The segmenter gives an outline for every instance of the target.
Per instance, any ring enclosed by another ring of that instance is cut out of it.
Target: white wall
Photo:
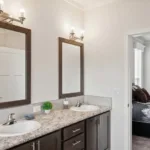
[[[27,18],[25,22],[24,27],[30,28],[32,31],[32,103],[42,102],[42,101],[58,99],[58,37],[64,37],[68,38],[71,26],[73,26],[76,28],[77,34],[83,29],[84,19],[84,13],[80,10],[67,3],[63,0],[15,0],[11,1],[9,0],[5,0],[5,10],[14,16],[18,16],[18,11],[23,7],[26,11],[26,18]],[[11,111],[14,111],[14,109],[10,109],[8,110],[4,110],[0,111],[0,116],[3,112],[5,118]],[[16,113],[19,113],[16,108]]]
[[[78,29],[83,29],[83,12],[70,5],[63,0],[43,0],[45,1],[37,0],[14,0],[16,1],[5,0],[5,10],[17,17],[19,9],[23,7],[26,11],[26,20],[24,26],[30,28],[32,31],[32,103],[39,102],[52,99],[58,99],[58,37],[60,36],[68,38],[69,31],[69,25],[74,26]]]
[[[146,46],[146,48],[144,52],[143,61],[144,65],[143,63],[144,69],[144,78],[143,76],[144,80],[144,87],[150,94],[150,43],[147,43]]]
[[[97,95],[113,97],[112,122],[112,136],[111,138],[112,150],[128,150],[127,139],[128,141],[127,132],[127,125],[125,120],[128,115],[127,106],[127,101],[125,93],[127,83],[125,83],[126,76],[125,76],[127,68],[125,68],[125,35],[130,32],[141,30],[146,28],[150,28],[150,20],[146,17],[150,12],[150,1],[145,0],[141,1],[130,0],[130,1],[123,2],[123,1],[110,4],[91,10],[87,11],[85,14],[85,34],[86,39],[85,46],[85,94],[92,95]]]

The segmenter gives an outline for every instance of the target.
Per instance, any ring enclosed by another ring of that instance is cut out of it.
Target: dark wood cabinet
[[[109,113],[105,113],[101,115],[88,119],[87,118],[86,125],[86,150],[109,150],[110,148],[110,113],[108,112]]]
[[[97,135],[96,137],[97,133],[97,124],[96,126],[97,122],[97,117],[95,117],[88,119],[86,122],[86,141],[87,145],[86,143],[86,149],[89,150],[97,150],[98,146],[97,145]]]
[[[32,142],[25,144],[16,148],[10,149],[13,150],[34,150],[35,146],[35,142]]]
[[[63,146],[63,150],[85,150],[85,121],[81,121],[83,122],[80,122],[70,126],[63,129],[63,140],[62,144]]]
[[[11,149],[12,150],[110,150],[110,112],[108,112],[88,119],[69,126],[62,129],[58,131],[34,140]]]
[[[85,138],[84,134],[81,134],[77,136],[73,138],[72,138],[69,140],[65,142],[64,143],[63,150],[84,150],[85,146],[85,140],[84,142]]]
[[[37,149],[35,150],[61,150],[61,133],[60,132],[56,132],[56,133],[51,134],[43,137],[37,140],[36,145],[37,143]]]
[[[63,140],[68,140],[68,139],[73,137],[79,134],[84,133],[84,125],[85,127],[84,122],[83,120],[82,122],[80,122],[76,124],[70,126],[63,129]]]
[[[61,132],[59,131],[54,133],[53,133],[49,135],[45,136],[34,141],[20,146],[12,149],[13,150],[61,150]]]

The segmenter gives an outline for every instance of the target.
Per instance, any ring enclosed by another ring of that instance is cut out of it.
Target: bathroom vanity
[[[0,150],[7,150],[5,149],[14,150],[110,150],[110,107],[104,106],[100,106],[100,110],[91,112],[77,112],[69,110],[55,110],[51,112],[52,113],[48,115],[40,114],[42,115],[37,115],[35,121],[39,122],[42,125],[39,129],[23,135],[18,136],[6,137],[0,137]]]
[[[12,150],[109,150],[110,148],[110,113],[108,110],[107,112],[103,112],[102,114],[95,115],[91,117],[78,122],[65,127],[51,133],[44,135],[41,136],[41,137],[30,140],[27,142],[9,149]]]
[[[37,115],[31,126],[31,121],[28,121],[27,124],[18,125],[19,121],[15,122],[17,125],[7,126],[9,127],[5,130],[2,126],[0,132],[0,150],[72,150],[110,150],[110,114],[111,106],[99,106],[99,109],[97,109],[93,106],[80,106],[80,102],[77,108],[67,109],[64,110],[63,107],[59,110],[53,109],[49,115],[41,114],[42,115]],[[18,107],[23,105],[27,105],[31,103],[31,30],[13,25],[12,24],[0,23],[0,28],[9,38],[5,39],[5,41],[2,47],[0,47],[0,61],[3,66],[1,66],[0,79],[1,86],[3,85],[0,97],[0,108]],[[73,41],[69,39],[59,38],[58,42],[59,44],[59,54],[58,58],[59,70],[58,74],[59,78],[59,87],[58,89],[59,93],[58,97],[61,99],[58,105],[62,104],[61,100],[65,98],[69,98],[74,97],[74,99],[78,96],[84,96],[84,44],[76,41]],[[30,130],[28,129],[34,127],[40,123],[40,127],[35,130]],[[87,98],[83,98],[81,103],[90,104],[87,100]],[[91,97],[90,101],[94,105],[98,105]],[[70,106],[75,106],[76,101],[74,100],[74,103]],[[78,112],[79,107],[81,109],[82,107],[82,111]],[[3,136],[8,133],[11,133],[11,135]],[[5,125],[10,125],[8,121]],[[18,43],[22,43],[22,45],[18,45]],[[3,81],[3,78],[8,79]],[[12,42],[13,46],[9,44]],[[6,52],[9,55],[5,55]],[[8,80],[11,82],[5,82]],[[98,98],[98,103],[100,102]],[[95,111],[90,111],[93,109]],[[28,130],[29,132],[25,132]]]

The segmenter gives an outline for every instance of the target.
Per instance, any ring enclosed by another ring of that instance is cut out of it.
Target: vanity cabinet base
[[[25,144],[23,144],[14,148],[10,149],[11,150],[110,150],[110,112],[108,112],[85,120],[69,126],[62,129],[58,131],[34,140]]]
[[[61,150],[61,131],[57,131],[59,132],[55,132],[49,135],[47,135],[36,140],[20,146],[12,149],[10,150]]]

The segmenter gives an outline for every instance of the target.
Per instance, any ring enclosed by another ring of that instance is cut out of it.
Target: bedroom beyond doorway
[[[142,34],[132,35],[133,44],[132,55],[132,104],[132,136],[133,134],[132,141],[132,149],[135,150],[149,150],[150,148],[150,129],[149,131],[150,125],[150,77],[150,65],[149,67],[150,61],[150,33],[144,33]]]

